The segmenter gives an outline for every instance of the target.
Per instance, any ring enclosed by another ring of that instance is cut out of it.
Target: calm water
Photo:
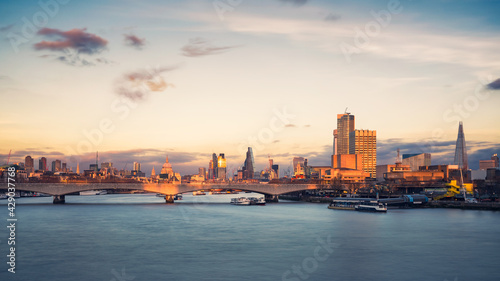
[[[2,257],[0,280],[100,280],[104,281],[145,280],[437,280],[499,280],[500,244],[500,212],[433,209],[390,210],[386,215],[327,209],[325,204],[294,202],[271,204],[264,206],[233,206],[228,204],[231,196],[251,196],[252,194],[239,195],[184,196],[184,200],[173,205],[164,204],[162,198],[146,195],[66,196],[66,205],[52,205],[52,198],[22,198],[18,200],[17,256],[16,274],[7,273],[7,229],[3,226],[0,235],[0,253]],[[0,201],[2,225],[6,225],[6,200]]]

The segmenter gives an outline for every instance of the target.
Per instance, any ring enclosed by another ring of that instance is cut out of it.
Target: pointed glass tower
[[[459,166],[460,169],[467,170],[468,168],[468,162],[467,151],[464,133],[463,128],[463,123],[459,121],[459,127],[457,140],[456,144],[456,148],[454,160],[454,164]]]

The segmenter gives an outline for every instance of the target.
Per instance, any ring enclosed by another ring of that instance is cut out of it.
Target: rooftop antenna
[[[397,151],[397,155],[396,164],[401,164],[400,155],[400,150],[398,147]]]

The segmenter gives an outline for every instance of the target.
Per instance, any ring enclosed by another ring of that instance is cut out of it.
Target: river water
[[[301,202],[283,202],[261,206],[234,206],[229,204],[231,197],[260,195],[254,194],[193,196],[184,194],[184,199],[173,204],[165,204],[163,199],[150,194],[128,195],[66,196],[66,205],[52,205],[52,197],[38,198],[18,198],[16,208],[16,274],[7,272],[8,239],[6,199],[0,202],[3,229],[0,233],[0,251],[1,257],[0,280],[100,280],[104,281],[161,280],[435,280],[500,280],[500,212],[445,209],[391,209],[385,214],[365,213],[327,209],[327,205]]]

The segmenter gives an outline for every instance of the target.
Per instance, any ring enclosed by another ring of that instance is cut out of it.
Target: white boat
[[[260,198],[251,197],[247,199],[251,200],[250,201],[250,205],[265,205],[266,203],[265,198],[262,197]]]
[[[107,191],[105,190],[88,190],[90,191],[85,191],[79,192],[79,195],[103,195],[107,194]]]
[[[243,197],[239,197],[241,198],[232,198],[231,200],[231,204],[236,205],[249,205],[251,204],[251,200],[247,198]]]
[[[381,203],[377,201],[369,201],[371,202],[367,202],[359,203],[361,204],[355,206],[355,210],[357,211],[374,212],[387,212],[387,204],[385,203]]]

